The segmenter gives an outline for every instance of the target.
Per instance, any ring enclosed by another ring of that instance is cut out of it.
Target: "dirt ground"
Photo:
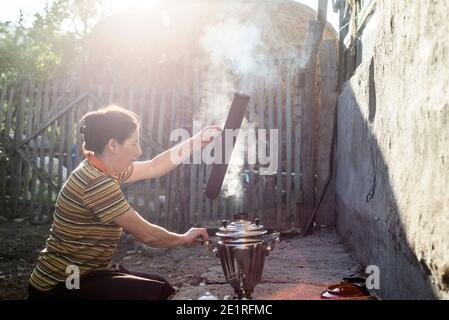
[[[134,237],[124,234],[119,244],[113,263],[120,263],[131,270],[151,272],[163,275],[175,286],[179,288],[184,284],[195,286],[199,285],[201,281],[201,274],[207,271],[208,265],[216,260],[208,255],[208,250],[204,247],[161,249],[151,248],[135,241]],[[19,222],[15,221],[0,221],[0,299],[25,299],[27,294],[28,278],[34,267],[39,252],[45,245],[45,241],[49,232],[50,225],[34,225],[26,220]]]
[[[361,268],[351,253],[332,228],[317,230],[313,235],[301,239],[294,233],[281,233],[281,242],[271,254],[266,258],[262,281],[255,289],[253,297],[257,299],[290,299],[295,300],[320,299],[320,294],[331,284],[340,283],[343,277],[360,276]],[[132,236],[124,234],[121,239],[115,256],[112,263],[119,263],[131,270],[163,274],[178,290],[173,299],[196,300],[209,291],[219,299],[228,299],[234,292],[224,277],[219,260],[208,251],[206,247],[200,246],[168,249],[152,248],[141,243]],[[1,219],[0,224],[0,299],[26,299],[29,276],[33,269],[39,252],[44,246],[51,225],[34,225],[27,220],[7,221]],[[217,239],[210,237],[215,243]]]

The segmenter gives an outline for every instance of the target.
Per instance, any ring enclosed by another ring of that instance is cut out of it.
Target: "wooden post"
[[[327,14],[328,4],[328,0],[319,0],[317,14],[317,21],[325,23],[327,20]]]
[[[320,87],[318,101],[319,111],[318,115],[317,156],[317,179],[316,184],[317,194],[321,194],[325,186],[329,171],[329,160],[331,151],[331,143],[334,123],[334,115],[337,99],[337,49],[335,40],[327,40],[320,43],[318,51],[318,81]],[[317,224],[331,226],[335,225],[335,203],[334,199],[335,191],[335,183],[331,180],[325,197],[321,206],[317,213],[316,220]]]
[[[303,191],[303,202],[298,213],[299,223],[300,228],[304,229],[313,211],[316,202],[315,187],[316,159],[316,108],[317,104],[316,99],[316,57],[318,44],[321,38],[324,24],[317,21],[309,21],[308,31],[306,41],[306,57],[307,61],[305,69],[304,107],[302,111],[301,138],[301,166],[300,170],[302,174],[301,190]]]

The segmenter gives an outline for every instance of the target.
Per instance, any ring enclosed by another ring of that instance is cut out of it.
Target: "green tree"
[[[50,77],[69,73],[82,56],[82,50],[84,41],[92,28],[101,16],[100,12],[101,0],[56,0],[49,5],[47,4],[43,13],[35,15],[31,27],[24,27],[21,15],[17,22],[0,22],[0,79],[10,82],[19,81],[26,79],[44,79]]]

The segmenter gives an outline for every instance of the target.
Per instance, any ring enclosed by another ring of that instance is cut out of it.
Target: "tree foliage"
[[[91,29],[101,16],[100,11],[101,0],[56,0],[50,4],[47,4],[43,13],[38,13],[34,15],[31,27],[25,27],[22,14],[16,22],[0,22],[0,80],[11,82],[27,79],[43,79],[69,73],[82,57],[82,50],[84,42]]]

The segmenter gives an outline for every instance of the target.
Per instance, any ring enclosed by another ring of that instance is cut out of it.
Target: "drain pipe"
[[[321,205],[333,175],[334,154],[335,150],[335,144],[337,139],[338,109],[338,98],[337,98],[334,115],[333,131],[332,133],[331,146],[329,162],[329,170],[326,182],[320,195],[319,200],[313,211],[313,212],[310,218],[302,235],[304,237],[310,234],[313,226],[315,222],[317,213]]]

